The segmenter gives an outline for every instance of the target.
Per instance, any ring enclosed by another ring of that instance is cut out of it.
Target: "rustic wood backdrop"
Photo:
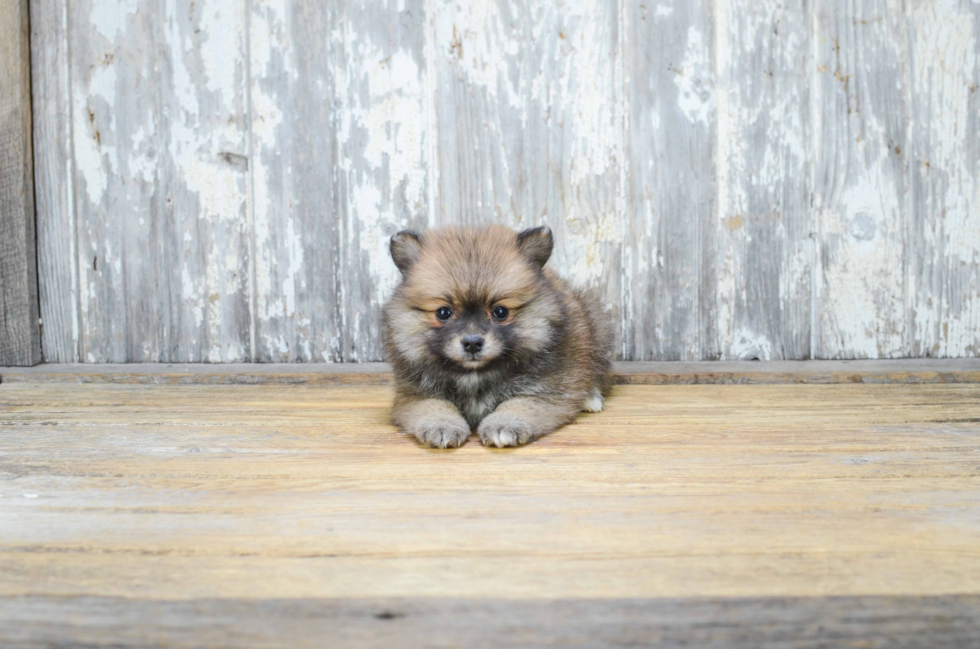
[[[0,0],[0,365],[32,365],[41,361],[34,204],[33,195],[30,59],[29,34],[29,12],[27,0]]]
[[[371,361],[381,359],[378,310],[398,277],[385,248],[393,231],[455,223],[549,224],[558,236],[554,265],[576,280],[599,287],[617,323],[619,355],[627,359],[771,359],[977,356],[980,313],[980,3],[974,0],[570,0],[497,2],[426,0],[30,0],[39,278],[43,352],[47,361]]]

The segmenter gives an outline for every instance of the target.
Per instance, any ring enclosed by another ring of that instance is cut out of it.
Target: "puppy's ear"
[[[534,228],[528,229],[521,232],[517,235],[517,244],[519,249],[522,253],[539,267],[543,267],[550,257],[553,247],[553,238],[551,230],[546,226],[542,226]]]
[[[389,247],[392,258],[395,264],[403,275],[406,275],[413,264],[417,261],[421,254],[421,242],[419,233],[409,230],[403,230],[392,236]]]

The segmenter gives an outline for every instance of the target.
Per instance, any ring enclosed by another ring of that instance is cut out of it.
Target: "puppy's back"
[[[586,376],[590,387],[596,387],[603,396],[607,396],[612,384],[611,369],[611,359],[613,339],[613,330],[610,316],[604,309],[598,292],[593,289],[573,286],[566,280],[550,269],[545,271],[545,276],[551,284],[563,297],[567,307],[567,319],[565,326],[568,338],[562,351],[569,357],[576,373],[580,372]]]

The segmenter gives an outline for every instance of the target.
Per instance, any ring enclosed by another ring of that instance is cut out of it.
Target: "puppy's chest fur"
[[[483,418],[495,410],[500,403],[510,397],[513,392],[513,384],[509,377],[505,376],[498,372],[475,372],[459,375],[448,380],[446,384],[446,397],[456,405],[471,426],[475,427]]]

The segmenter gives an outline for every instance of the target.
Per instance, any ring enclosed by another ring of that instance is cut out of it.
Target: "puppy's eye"
[[[452,310],[448,307],[443,306],[436,310],[435,314],[438,320],[442,321],[446,321],[450,319],[452,315]]]
[[[492,310],[492,314],[493,318],[499,321],[506,320],[509,314],[509,310],[503,306],[498,306]]]

